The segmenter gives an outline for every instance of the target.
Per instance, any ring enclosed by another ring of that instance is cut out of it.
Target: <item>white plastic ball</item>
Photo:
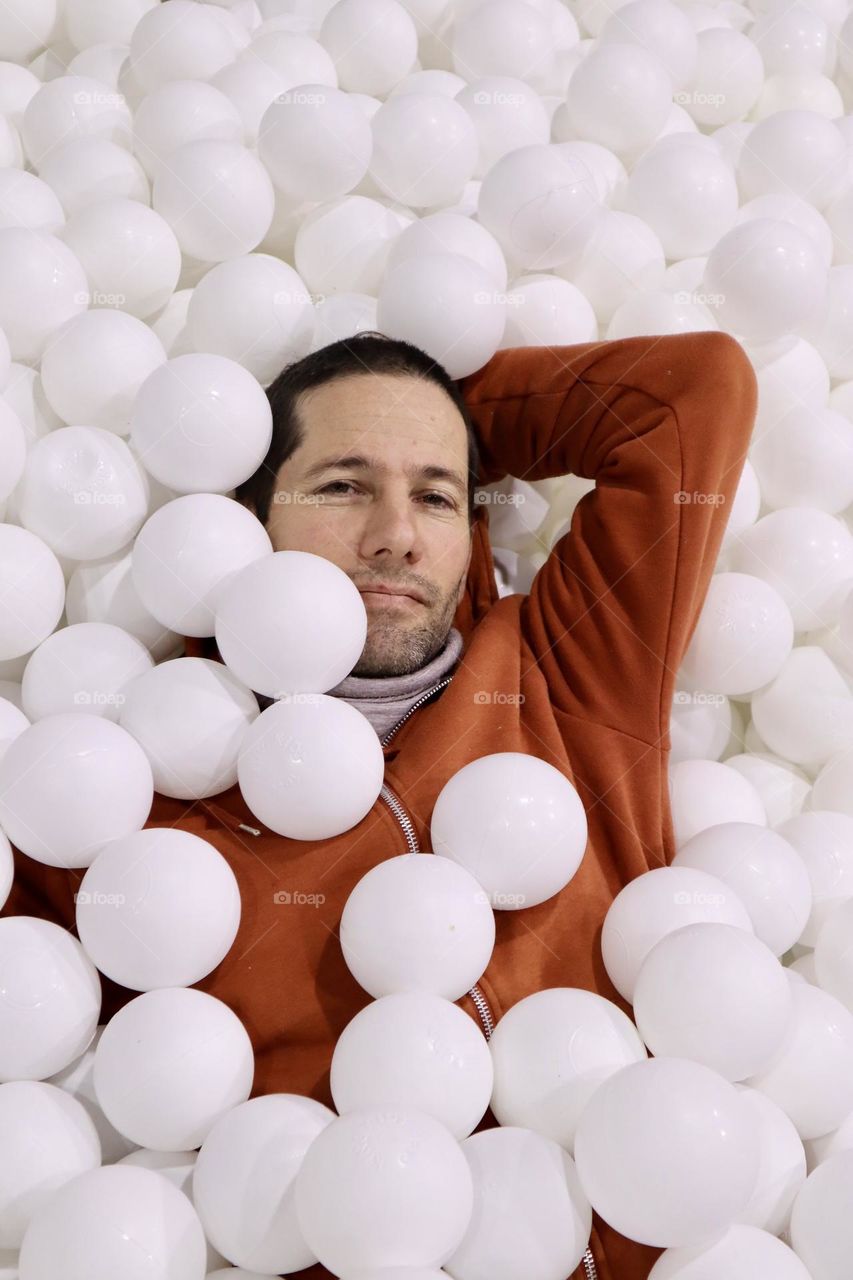
[[[115,307],[143,320],[151,316],[165,305],[177,286],[181,268],[181,250],[174,231],[158,212],[137,200],[119,196],[111,196],[86,205],[69,217],[64,234],[65,243],[73,250],[86,272],[91,288],[92,307]]]
[[[68,320],[86,310],[90,297],[84,266],[72,246],[50,234],[21,227],[0,228],[0,275],[4,281],[0,297],[0,327],[8,340],[13,359],[35,364],[56,332]]]
[[[697,36],[690,15],[669,0],[631,0],[630,4],[620,4],[607,19],[600,31],[601,43],[627,43],[639,45],[657,56],[664,64],[670,76],[674,91],[687,90],[696,71],[697,55]]]
[[[588,163],[576,153],[560,145],[525,145],[502,157],[485,175],[479,192],[477,217],[520,266],[539,271],[581,258],[602,225],[603,207],[593,173]]]
[[[721,27],[710,27],[698,31],[696,70],[683,106],[698,125],[717,126],[744,119],[759,97],[764,81],[764,66],[759,50],[749,37],[737,30]]]
[[[25,712],[31,722],[53,715],[69,712],[92,714],[118,722],[124,700],[122,690],[127,683],[153,667],[153,661],[146,647],[137,639],[116,626],[100,623],[82,623],[65,626],[48,637],[30,656],[22,680],[22,701]]]
[[[805,1182],[794,1203],[791,1216],[790,1237],[792,1246],[805,1265],[812,1280],[835,1280],[843,1275],[853,1247],[853,1231],[849,1211],[850,1192],[853,1185],[853,1151],[840,1151],[815,1168]]]
[[[306,1153],[317,1136],[335,1119],[335,1113],[312,1098],[277,1092],[241,1103],[219,1119],[204,1139],[193,1174],[193,1198],[207,1236],[226,1257],[247,1268],[263,1267],[265,1275],[309,1267],[317,1258],[306,1243],[296,1217],[293,1182]],[[244,1272],[222,1273],[236,1277]]]
[[[802,765],[813,776],[835,752],[853,747],[853,705],[847,679],[820,645],[796,645],[778,676],[752,697],[752,722],[766,747],[791,763]]]
[[[157,621],[144,607],[133,585],[131,566],[131,551],[96,561],[80,563],[71,573],[66,594],[66,611],[69,624],[79,622],[108,622],[121,627],[140,640],[148,648],[156,662],[175,655],[182,647],[181,637]]]
[[[26,9],[18,5],[5,7],[0,18],[0,57],[16,62],[23,62],[33,57],[49,43],[55,27],[58,9],[56,0],[36,0],[31,4],[27,4]]]
[[[496,289],[503,290],[507,283],[507,266],[502,249],[493,235],[477,221],[457,213],[439,212],[420,217],[403,230],[391,244],[387,259],[387,269],[392,269],[405,259],[433,253],[452,253],[471,259],[493,275]]]
[[[63,15],[65,28],[69,38],[76,48],[83,50],[96,44],[111,43],[127,44],[137,23],[145,13],[156,7],[156,0],[65,0]]]
[[[548,144],[551,136],[549,116],[541,97],[529,83],[516,77],[486,75],[472,80],[458,91],[455,101],[467,111],[475,127],[479,143],[478,157],[472,176],[481,180],[500,158],[521,146]]]
[[[505,76],[522,79],[538,89],[545,88],[552,57],[551,43],[552,37],[547,16],[534,5],[515,0],[490,0],[489,5],[469,5],[460,14],[452,28],[452,66],[469,81],[488,76]]]
[[[68,426],[50,432],[30,449],[17,495],[18,512],[22,525],[44,540],[58,554],[80,560],[98,559],[128,546],[145,521],[150,489],[146,476],[125,442],[112,432],[96,426]]]
[[[101,983],[96,969],[70,931],[56,924],[30,916],[14,915],[0,920],[0,1079],[5,1082],[27,1079],[43,1080],[64,1068],[84,1052],[95,1034],[101,1005]]]
[[[584,294],[575,284],[551,274],[544,273],[517,277],[507,295],[507,320],[501,344],[502,348],[529,346],[552,346],[593,341],[598,337],[598,325],[594,310]]]
[[[851,299],[853,295],[853,264],[845,261],[830,267],[827,276],[827,289],[823,306],[814,311],[803,325],[803,336],[812,342],[825,362],[831,376],[837,380],[853,378],[853,360],[850,353],[852,320],[851,315]]]
[[[221,494],[199,493],[185,495],[163,505],[146,520],[135,540],[132,552],[133,583],[143,603],[162,624],[185,636],[212,636],[215,630],[215,606],[229,578],[249,564],[272,553],[272,543],[263,525],[245,506]]]
[[[179,79],[207,80],[224,66],[232,61],[240,50],[233,26],[225,23],[217,6],[198,5],[192,0],[170,0],[170,5],[158,5],[143,15],[134,28],[130,38],[130,63],[135,80],[147,92],[168,81]]]
[[[460,1145],[473,1177],[474,1209],[470,1226],[458,1248],[442,1269],[457,1280],[513,1280],[522,1273],[530,1280],[552,1280],[572,1274],[587,1249],[592,1225],[592,1210],[582,1188],[572,1159],[556,1142],[521,1127],[500,1127],[467,1137]]]
[[[103,844],[141,829],[149,814],[153,797],[152,770],[142,749],[126,731],[104,717],[82,713],[65,713],[43,717],[13,740],[0,762],[0,824],[21,852],[47,865],[67,868],[89,866]]]
[[[215,631],[217,646],[224,662],[254,691],[278,698],[285,693],[326,693],[351,672],[363,650],[367,632],[367,614],[359,590],[344,571],[327,558],[302,551],[278,551],[257,559],[239,569],[219,591],[215,607]]]
[[[83,1173],[101,1166],[101,1148],[96,1128],[82,1104],[54,1085],[35,1081],[12,1081],[0,1085],[0,1124],[5,1162],[0,1173],[0,1249],[18,1250],[31,1217],[67,1182]]]
[[[376,329],[377,300],[367,294],[356,292],[344,292],[325,298],[317,304],[314,310],[315,327],[310,347],[311,353],[343,338],[352,337],[363,331]]]
[[[670,765],[669,772],[669,785],[671,809],[676,847],[680,847],[698,832],[721,822],[740,821],[766,826],[766,811],[757,790],[747,778],[720,762],[707,760],[685,760]]]
[[[285,365],[306,355],[314,330],[314,311],[310,294],[296,271],[285,262],[266,254],[255,253],[217,264],[207,272],[192,291],[187,311],[187,329],[196,350],[227,356],[244,366],[265,386],[273,380]]]
[[[778,1054],[764,1070],[745,1082],[768,1095],[791,1119],[802,1139],[818,1137],[839,1126],[853,1107],[853,1014],[835,997],[808,982],[792,982],[793,1017],[785,1040]]]
[[[216,262],[250,252],[262,241],[272,222],[275,201],[271,179],[260,159],[241,144],[213,139],[201,139],[184,145],[169,154],[167,165],[162,165],[153,176],[152,206],[172,228],[184,253],[203,261]]]
[[[385,95],[413,69],[418,54],[418,34],[413,20],[406,8],[395,0],[339,0],[327,9],[318,33],[318,40],[334,61],[341,89],[379,96]]]
[[[499,1124],[534,1130],[572,1152],[578,1122],[589,1099],[603,1081],[627,1065],[646,1059],[647,1053],[635,1025],[618,1006],[595,993],[577,988],[552,988],[532,994],[515,1003],[499,1020],[489,1041],[494,1067],[494,1085],[490,1107]]]
[[[341,700],[324,694],[286,693],[256,718],[241,740],[236,771],[242,796],[254,815],[271,830],[294,840],[326,840],[358,825],[375,804],[383,785],[384,762],[381,744],[372,725],[360,711]]]
[[[275,185],[295,202],[329,200],[352,191],[366,174],[371,159],[372,143],[371,125],[347,93],[324,84],[301,83],[295,87],[278,94],[261,119],[258,138],[258,153]]]
[[[320,297],[317,302],[344,291],[378,294],[385,275],[389,247],[400,234],[402,228],[414,223],[379,201],[358,195],[351,195],[313,207],[301,219],[293,241],[293,260],[302,281]]]
[[[412,991],[386,995],[364,1007],[347,1025],[336,1043],[331,1062],[330,1089],[338,1115],[369,1107],[402,1107],[418,1109],[440,1121],[460,1140],[471,1134],[488,1108],[493,1082],[493,1067],[488,1045],[476,1023],[454,1003],[430,993]]]
[[[778,591],[766,581],[749,574],[723,572],[712,575],[697,624],[683,658],[679,674],[686,688],[709,690],[735,696],[754,692],[777,675],[793,647],[794,631],[790,609]]]
[[[14,168],[0,168],[0,227],[25,227],[53,234],[60,234],[65,222],[65,214],[59,201],[49,185],[33,174]]]
[[[28,159],[35,169],[58,145],[79,137],[96,137],[126,145],[130,140],[131,114],[124,96],[109,85],[86,76],[61,75],[47,81],[30,100],[23,115],[21,132]]]
[[[151,828],[111,842],[102,849],[85,874],[76,895],[76,923],[81,944],[101,972],[132,991],[148,991],[155,988],[189,986],[207,976],[227,954],[235,939],[240,919],[240,894],[235,875],[225,859],[211,843],[181,829]]]
[[[252,475],[265,457],[272,434],[272,413],[268,399],[256,379],[245,368],[226,357],[201,352],[173,357],[150,374],[139,391],[131,417],[131,444],[148,472],[164,484],[181,493],[227,492]]]
[[[794,1200],[807,1175],[807,1162],[803,1143],[790,1119],[771,1099],[756,1089],[741,1084],[738,1088],[743,1100],[753,1112],[759,1126],[760,1160],[757,1181],[749,1202],[735,1220],[739,1223],[755,1227],[777,1236],[787,1229]]]
[[[104,1027],[99,1026],[85,1051],[60,1071],[49,1077],[47,1082],[60,1088],[81,1104],[92,1119],[99,1137],[102,1156],[101,1163],[105,1165],[116,1163],[137,1147],[116,1130],[106,1117],[97,1101],[93,1083],[94,1056]]]
[[[62,615],[65,592],[64,574],[55,554],[45,542],[30,531],[11,524],[0,524],[0,595],[5,603],[0,618],[0,659],[6,660],[29,653],[53,632]]]
[[[334,1120],[313,1140],[294,1182],[297,1217],[308,1244],[324,1266],[337,1273],[390,1264],[439,1267],[451,1257],[468,1229],[473,1207],[473,1182],[470,1168],[455,1138],[439,1121],[414,1109],[366,1108]]]
[[[588,826],[584,807],[572,783],[557,768],[534,756],[519,752],[496,752],[472,761],[456,772],[437,795],[430,822],[430,833],[434,852],[457,862],[469,871],[489,895],[492,907],[514,910],[537,905],[556,895],[573,878],[587,847]]]
[[[822,210],[839,188],[838,172],[846,157],[845,139],[835,123],[815,111],[792,108],[775,111],[770,117],[758,121],[750,133],[748,143],[741,151],[737,175],[742,198],[746,200],[773,191],[796,194]]]
[[[659,1247],[698,1245],[724,1230],[747,1203],[755,1185],[759,1164],[758,1124],[732,1084],[702,1064],[666,1057],[633,1064],[607,1079],[595,1093],[580,1118],[575,1145],[575,1161],[582,1186],[594,1209],[616,1230],[633,1240]]]
[[[383,860],[363,876],[349,895],[342,914],[339,933],[345,962],[358,983],[375,998],[400,991],[425,991],[456,1001],[476,983],[487,967],[495,942],[495,919],[487,896],[471,874],[451,860],[423,854],[405,854]]]
[[[791,844],[804,862],[811,884],[813,902],[810,914],[799,938],[803,946],[814,947],[821,930],[831,913],[845,900],[853,897],[853,817],[845,813],[816,808],[790,818],[778,828],[778,834]]]
[[[483,367],[499,347],[505,324],[505,298],[495,291],[492,277],[478,264],[455,254],[432,254],[417,258],[406,259],[386,275],[380,287],[376,321],[384,333],[419,346],[435,359],[441,361],[452,378],[459,379]]]
[[[119,1275],[127,1277],[146,1275],[148,1280],[200,1280],[203,1274],[206,1252],[203,1229],[187,1196],[159,1174],[151,1170],[129,1166],[110,1166],[85,1173],[62,1187],[33,1218],[23,1240],[19,1264],[22,1280],[51,1280],[59,1275],[71,1280],[112,1280]]]
[[[771,218],[756,218],[735,226],[722,235],[709,253],[702,284],[703,291],[709,294],[709,304],[720,323],[730,331],[752,342],[766,342],[794,330],[817,313],[826,296],[827,271],[814,240],[804,231],[790,223]]]
[[[155,789],[159,794],[186,799],[196,799],[217,795],[237,783],[238,758],[245,734],[259,713],[257,698],[220,662],[194,657],[164,661],[125,687],[119,722],[142,748],[151,764]]]
[[[224,1002],[193,988],[165,988],[146,992],[124,1005],[111,1019],[103,1033],[95,1055],[94,1082],[99,1104],[117,1129],[141,1145],[163,1151],[190,1150],[201,1145],[218,1119],[233,1107],[247,1100],[255,1071],[252,1044],[242,1023]]]
[[[650,145],[663,128],[671,105],[672,85],[668,71],[657,55],[637,45],[620,42],[602,42],[588,53],[576,69],[569,83],[566,100],[568,116],[577,137],[599,143],[620,154],[629,154]]]
[[[652,947],[666,935],[689,924],[704,922],[730,924],[753,934],[753,927],[745,907],[732,889],[714,876],[688,867],[660,867],[636,877],[616,895],[604,918],[601,940],[602,954],[606,971],[615,988],[625,1000],[632,1002],[638,972]]]
[[[239,144],[243,142],[243,125],[239,112],[227,95],[214,85],[191,79],[175,79],[163,83],[146,94],[133,114],[133,151],[148,177],[153,179],[161,165],[170,158],[177,148],[204,138]]]
[[[642,1038],[655,1057],[678,1057],[700,1062],[734,1083],[766,1068],[782,1044],[792,1017],[791,987],[782,965],[765,944],[744,930],[731,925],[698,923],[673,931],[661,939],[648,953],[637,975],[633,1003],[635,1020]]]
[[[644,154],[633,168],[622,198],[622,207],[628,212],[640,217],[659,237],[667,259],[680,259],[709,253],[722,235],[733,226],[738,207],[738,189],[730,166],[719,155],[691,146],[677,147],[654,147]]]
[[[783,1241],[766,1232],[751,1226],[735,1224],[714,1242],[708,1245],[666,1250],[649,1272],[649,1280],[715,1280],[722,1275],[731,1280],[812,1280],[799,1258]]]
[[[45,394],[52,408],[68,424],[82,423],[112,431],[121,436],[127,435],[133,402],[144,379],[167,359],[160,340],[148,325],[121,310],[109,308],[89,310],[67,323],[52,339],[41,361],[41,376]]]
[[[27,449],[27,437],[21,420],[5,400],[0,400],[0,503],[5,502],[17,486],[24,471]]]
[[[369,158],[369,175],[386,196],[412,208],[437,206],[454,199],[473,175],[478,153],[477,133],[469,116],[457,102],[439,94],[412,93],[388,98],[373,116],[369,126],[372,131],[372,153]],[[350,0],[338,0],[343,5]]]
[[[691,868],[710,874],[725,882],[734,892],[748,911],[756,936],[777,956],[781,956],[800,938],[810,914],[812,905],[812,888],[808,872],[801,856],[780,831],[750,823],[736,821],[716,824],[697,833],[682,845],[671,866]]]

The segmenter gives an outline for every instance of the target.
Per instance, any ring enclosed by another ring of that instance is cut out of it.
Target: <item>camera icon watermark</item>
[[[307,893],[300,891],[281,890],[273,893],[273,900],[276,905],[306,905],[316,907],[322,906],[326,899],[323,893]]]

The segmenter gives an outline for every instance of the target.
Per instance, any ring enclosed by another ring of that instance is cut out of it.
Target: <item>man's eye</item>
[[[340,491],[341,488],[353,489],[355,487],[351,482],[341,481],[327,483],[315,492],[322,493],[332,490],[336,490]],[[426,498],[433,498],[438,499],[441,504],[448,509],[455,509],[455,505],[452,500],[440,493],[434,492],[422,496]]]

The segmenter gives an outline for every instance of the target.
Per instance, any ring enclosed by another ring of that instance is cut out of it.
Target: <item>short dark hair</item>
[[[244,504],[251,502],[259,519],[266,525],[278,470],[304,441],[305,428],[297,413],[297,401],[302,393],[340,377],[370,373],[423,377],[442,388],[457,408],[465,424],[468,446],[468,526],[473,526],[475,514],[475,494],[480,468],[480,456],[473,422],[462,394],[443,366],[418,347],[404,340],[391,338],[373,329],[331,343],[286,366],[266,389],[272,410],[273,428],[271,443],[263,461],[253,474],[235,489],[235,498]]]

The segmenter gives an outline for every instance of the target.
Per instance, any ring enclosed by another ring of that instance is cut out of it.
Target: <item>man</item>
[[[385,787],[369,814],[351,830],[317,844],[280,837],[262,827],[234,788],[205,802],[156,798],[148,825],[175,825],[211,840],[234,868],[243,894],[241,928],[229,955],[198,987],[224,1000],[244,1021],[256,1051],[255,1095],[276,1091],[304,1093],[332,1106],[327,1074],[334,1045],[345,1025],[370,999],[347,971],[337,936],[341,913],[352,887],[378,862],[404,852],[429,852],[429,822],[435,798],[448,779],[472,759],[499,751],[522,751],[546,759],[574,783],[588,815],[589,839],[582,865],[566,889],[537,907],[497,913],[496,949],[481,982],[459,1003],[489,1036],[494,1023],[520,998],[551,986],[593,989],[631,1013],[607,979],[600,953],[600,927],[611,900],[636,875],[671,862],[675,852],[668,788],[669,720],[677,672],[705,595],[745,457],[757,404],[757,382],[738,341],[717,331],[502,351],[457,388],[424,353],[374,334],[343,340],[290,367],[268,388],[276,425],[266,464],[236,493],[266,524],[276,549],[303,549],[331,558],[364,593],[369,635],[355,671],[331,691],[364,711],[384,743]],[[487,506],[474,500],[473,477],[483,486],[510,475],[533,480],[572,473],[596,480],[526,593],[499,598],[489,544]],[[54,871],[17,855],[18,882],[3,914],[29,912],[74,927],[73,893],[83,872]],[[645,1280],[660,1251],[625,1240],[595,1216],[589,1252],[572,1280]],[[134,994],[104,979],[104,1021]],[[186,653],[217,657],[213,641],[187,641]],[[319,1266],[298,1274],[309,1280],[329,1274]],[[388,587],[412,594],[383,598]]]

